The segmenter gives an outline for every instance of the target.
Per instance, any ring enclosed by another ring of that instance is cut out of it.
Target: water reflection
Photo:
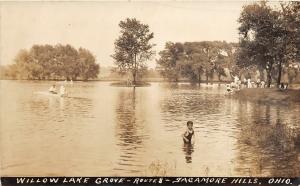
[[[286,107],[288,106],[271,105],[267,104],[263,105],[246,102],[239,102],[239,111],[245,110],[246,105],[251,105],[251,109],[247,112],[242,114],[238,114],[238,119],[240,123],[242,123],[240,132],[238,136],[238,141],[237,145],[239,152],[237,160],[238,165],[236,169],[239,172],[245,175],[254,176],[299,176],[300,171],[299,156],[299,147],[296,143],[295,134],[299,134],[299,128],[297,129],[290,126],[298,122],[287,118],[292,118],[291,113],[285,112],[283,114],[282,110],[297,109],[292,106]]]
[[[194,151],[194,149],[193,144],[189,143],[183,143],[183,151],[185,155],[186,164],[187,163],[192,163],[192,154]]]
[[[142,166],[140,161],[141,157],[141,153],[144,147],[143,141],[146,139],[146,135],[144,134],[143,127],[138,121],[138,112],[136,111],[138,103],[136,97],[136,88],[126,88],[119,91],[117,104],[116,109],[116,135],[118,139],[118,143],[117,144],[120,148],[120,156],[118,162],[118,167],[114,169],[123,171],[124,174],[128,171],[131,173],[137,173],[142,171],[138,168]],[[129,165],[130,169],[127,169]]]

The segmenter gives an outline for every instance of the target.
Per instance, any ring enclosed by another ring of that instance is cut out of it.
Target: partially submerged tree
[[[112,56],[116,65],[117,65],[120,72],[131,72],[133,77],[133,84],[136,84],[138,72],[139,69],[145,66],[145,62],[153,56],[154,52],[152,49],[154,45],[149,42],[155,35],[149,30],[149,26],[146,24],[144,24],[134,18],[132,19],[127,18],[125,21],[120,21],[119,25],[121,29],[119,38],[115,41],[114,45],[115,45],[114,53]]]

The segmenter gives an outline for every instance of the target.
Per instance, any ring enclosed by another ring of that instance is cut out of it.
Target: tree
[[[278,22],[279,26],[278,33],[280,30],[281,36],[281,43],[280,47],[278,51],[279,58],[278,71],[277,85],[279,86],[280,85],[282,70],[282,64],[286,64],[287,67],[289,62],[300,62],[299,59],[300,55],[300,40],[299,36],[300,32],[300,2],[296,2],[293,2],[281,3],[281,7],[279,20]]]
[[[114,45],[115,45],[114,53],[112,56],[116,65],[118,66],[119,71],[123,72],[131,71],[133,78],[133,84],[136,84],[137,77],[139,68],[145,66],[145,62],[153,56],[154,52],[152,49],[154,45],[149,42],[155,35],[149,30],[149,26],[140,22],[134,18],[132,19],[127,18],[125,21],[120,21],[119,26],[121,29],[119,38],[115,41]]]
[[[197,82],[199,85],[201,82],[201,76],[205,73],[205,66],[206,60],[205,55],[201,47],[201,43],[197,42],[186,42],[188,43],[184,43],[184,55],[182,55],[181,60],[179,64],[180,68],[180,72],[183,77],[189,78],[191,82]]]
[[[174,81],[176,82],[179,80],[180,74],[178,73],[179,69],[178,63],[182,58],[184,50],[184,48],[183,44],[179,43],[177,43],[167,42],[165,45],[165,49],[159,52],[160,57],[157,61],[157,63],[162,69],[160,72],[163,77],[169,79],[170,81]]]
[[[204,59],[202,65],[205,73],[206,79],[207,84],[208,82],[209,77],[212,77],[213,73],[215,69],[215,62],[218,56],[220,51],[219,44],[220,43],[214,42],[202,42],[201,45],[204,55]]]
[[[275,55],[276,51],[276,34],[275,23],[278,18],[278,13],[274,11],[264,2],[259,2],[261,3],[257,3],[243,7],[242,12],[238,21],[240,24],[239,30],[240,38],[240,47],[238,59],[237,64],[241,67],[247,67],[255,65],[266,69],[267,73],[267,86],[270,87],[271,81],[271,75],[274,65],[276,61]]]
[[[78,75],[84,79],[82,80],[87,80],[90,78],[95,78],[98,76],[100,67],[99,66],[99,65],[95,63],[95,58],[91,52],[86,49],[82,48],[79,48],[78,54],[79,56],[78,64],[80,68],[78,68],[79,72],[79,73],[75,75]],[[78,77],[73,77],[76,78]]]

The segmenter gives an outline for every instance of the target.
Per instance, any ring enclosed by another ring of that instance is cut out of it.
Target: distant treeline
[[[50,45],[33,45],[30,50],[21,50],[14,59],[14,63],[5,68],[4,76],[15,79],[43,80],[59,80],[63,79],[74,80],[80,79],[82,80],[86,80],[94,78],[97,78],[100,69],[99,64],[97,64],[94,56],[89,50],[82,48],[76,49],[69,45],[63,45],[59,44],[54,46]]]

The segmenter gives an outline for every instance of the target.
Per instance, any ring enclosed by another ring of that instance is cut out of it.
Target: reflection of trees
[[[238,141],[237,146],[239,150],[237,165],[238,164],[237,172],[242,175],[263,176],[299,176],[300,168],[298,157],[300,152],[299,145],[297,148],[295,134],[299,134],[299,130],[292,130],[288,125],[286,115],[281,112],[288,112],[289,108],[280,105],[258,104],[253,104],[250,112],[244,112],[246,102],[240,102],[239,105],[238,121],[240,124],[240,133],[238,136]]]
[[[126,146],[133,144],[140,144],[142,140],[140,135],[139,137],[137,134],[136,112],[135,114],[136,105],[135,91],[130,92],[122,91],[121,91],[119,95],[119,99],[117,108],[116,112],[117,118],[117,134],[120,139],[122,144]]]
[[[119,140],[119,145],[121,149],[121,152],[119,164],[121,166],[131,166],[138,161],[138,152],[140,152],[143,144],[143,140],[144,136],[141,130],[142,126],[137,122],[136,107],[137,104],[136,99],[135,89],[131,90],[121,90],[119,94],[119,98],[117,103],[116,114],[116,123],[117,121],[116,130],[116,135]],[[128,170],[128,167],[125,169]]]

